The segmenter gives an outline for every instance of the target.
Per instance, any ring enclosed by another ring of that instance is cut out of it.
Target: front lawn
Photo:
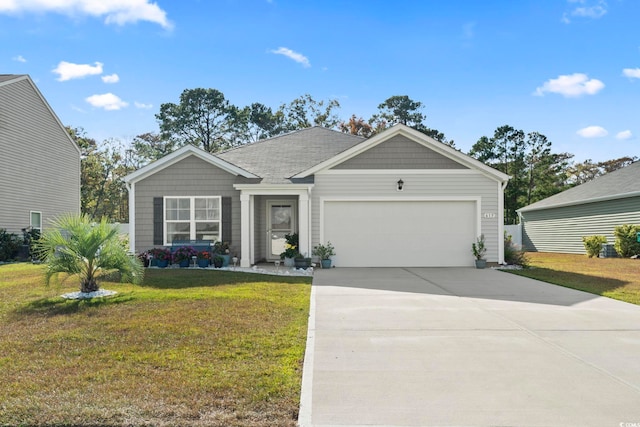
[[[77,281],[44,287],[41,267],[25,264],[0,265],[0,425],[167,425],[218,426],[296,426],[307,324],[311,279],[216,271],[148,269],[142,286],[104,282],[100,288],[119,291],[115,297],[85,301],[66,301],[59,294],[78,290]]]
[[[585,255],[550,253],[531,252],[527,254],[532,268],[523,270],[506,270],[512,273],[612,298],[635,304],[640,304],[640,259],[606,258],[589,258]]]

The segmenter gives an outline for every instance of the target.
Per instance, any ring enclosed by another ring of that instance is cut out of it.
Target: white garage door
[[[325,201],[323,220],[324,241],[329,241],[335,246],[337,255],[333,258],[335,266],[344,267],[406,267],[473,266],[473,258],[470,245],[476,240],[476,223],[477,219],[476,202],[469,201]]]

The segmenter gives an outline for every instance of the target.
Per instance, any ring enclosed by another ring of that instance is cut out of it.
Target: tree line
[[[245,107],[234,106],[218,89],[185,89],[181,94],[178,103],[162,103],[156,116],[159,130],[137,135],[129,144],[112,138],[99,144],[80,128],[66,128],[82,150],[81,202],[82,212],[96,218],[105,217],[114,222],[128,222],[128,198],[123,176],[170,153],[181,146],[191,144],[213,153],[263,139],[314,126],[321,126],[364,137],[370,137],[398,123],[409,126],[455,149],[455,143],[438,130],[428,127],[423,104],[405,95],[392,96],[379,104],[377,112],[367,119],[352,114],[346,121],[337,114],[341,104],[335,99],[317,101],[308,93],[275,109],[257,102]],[[535,131],[526,133],[509,125],[497,127],[492,137],[482,135],[467,154],[511,176],[511,180],[505,191],[505,222],[510,225],[517,222],[517,209],[632,163],[637,157],[625,157],[602,162],[585,161],[580,163],[572,162],[573,155],[569,153],[556,153],[552,151],[552,142],[544,135]]]

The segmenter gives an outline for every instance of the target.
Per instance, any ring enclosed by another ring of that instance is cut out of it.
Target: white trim
[[[354,157],[397,135],[403,135],[424,146],[467,167],[475,169],[492,179],[502,182],[509,180],[509,176],[482,163],[422,133],[402,124],[398,124],[376,135],[349,149],[294,176],[293,178],[304,178],[329,169]]]
[[[433,175],[437,174],[444,175],[483,175],[481,172],[475,169],[329,169],[317,172],[315,175],[396,175],[400,174],[409,175]]]
[[[505,264],[504,255],[504,190],[506,187],[506,183],[502,184],[498,183],[498,248],[498,264]]]
[[[315,184],[277,184],[273,185],[267,184],[233,184],[234,189],[239,190],[244,194],[259,195],[273,195],[277,196],[288,195],[293,195],[308,194]]]
[[[254,261],[253,248],[255,243],[251,236],[253,229],[252,225],[253,219],[250,214],[254,207],[254,198],[251,194],[240,193],[241,211],[241,255],[240,264],[242,268],[250,267]]]
[[[146,178],[192,155],[197,157],[233,175],[237,175],[249,178],[259,178],[259,177],[216,156],[202,150],[192,145],[187,145],[154,162],[139,169],[124,177],[124,182],[136,182]]]
[[[471,202],[475,202],[476,206],[476,221],[475,228],[478,236],[482,225],[481,221],[482,203],[482,196],[428,196],[426,197],[323,197],[319,198],[319,234],[320,242],[325,242],[324,231],[325,202],[445,202],[450,201]]]
[[[218,228],[219,240],[222,241],[223,232],[222,209],[222,196],[163,196],[163,238],[164,246],[170,246],[171,244],[167,239],[167,226],[169,222],[174,223],[190,223],[190,236],[188,240],[195,240],[196,227],[194,226],[199,222],[207,222],[211,223],[218,222],[219,226]],[[218,199],[219,219],[217,220],[195,220],[195,199]],[[190,199],[190,220],[168,220],[167,218],[166,199]]]
[[[531,205],[521,208],[516,211],[517,213],[534,211],[572,206],[587,204],[618,199],[640,196],[640,191],[635,191],[626,193],[611,195],[604,196],[587,199],[572,201],[561,203],[540,207],[536,207],[530,208]]]
[[[129,251],[132,253],[136,253],[136,249],[135,226],[136,223],[135,218],[135,183],[125,183],[126,187],[127,186],[129,198]]]
[[[29,218],[30,228],[32,229],[36,229],[40,231],[42,231],[42,227],[43,221],[42,211],[29,210]],[[36,213],[40,215],[40,224],[38,227],[34,227],[32,223],[32,214],[33,214]]]

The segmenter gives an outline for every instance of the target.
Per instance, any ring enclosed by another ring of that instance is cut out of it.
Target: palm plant
[[[111,224],[104,218],[99,222],[95,222],[87,215],[67,215],[59,218],[53,223],[53,227],[46,231],[37,244],[37,249],[42,259],[46,264],[45,280],[48,285],[52,277],[62,273],[80,277],[80,292],[91,292],[99,290],[98,279],[104,275],[119,272],[122,282],[138,283],[142,282],[144,271],[142,264],[135,256],[128,253],[125,242],[120,238],[117,226]]]

